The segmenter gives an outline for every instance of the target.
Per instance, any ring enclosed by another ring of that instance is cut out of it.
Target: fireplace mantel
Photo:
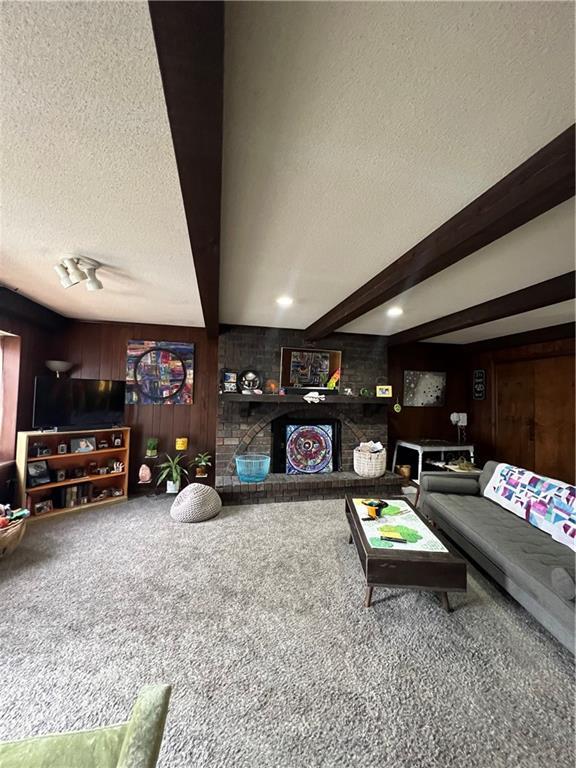
[[[272,394],[252,395],[245,395],[238,393],[223,393],[219,395],[221,402],[228,402],[241,403],[248,406],[248,412],[252,411],[253,407],[262,404],[274,404],[281,406],[292,404],[304,407],[340,406],[344,405],[353,406],[370,406],[371,413],[374,406],[387,406],[393,403],[393,397],[370,397],[338,395],[326,395],[324,400],[315,403],[304,400],[304,396],[300,394],[276,395]]]

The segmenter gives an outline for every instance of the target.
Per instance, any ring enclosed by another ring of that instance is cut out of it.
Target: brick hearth
[[[216,488],[225,504],[250,504],[266,502],[301,501],[308,500],[342,498],[348,491],[362,497],[369,496],[383,497],[400,495],[403,481],[398,475],[388,472],[384,476],[374,479],[362,478],[350,471],[323,474],[303,475],[269,474],[263,483],[241,483],[237,476],[216,476]]]

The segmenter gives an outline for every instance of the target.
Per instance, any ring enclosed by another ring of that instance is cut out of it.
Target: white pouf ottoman
[[[223,503],[215,489],[209,486],[198,483],[192,483],[184,488],[177,496],[172,505],[170,510],[170,514],[173,519],[179,522],[202,522],[216,516],[220,511]]]

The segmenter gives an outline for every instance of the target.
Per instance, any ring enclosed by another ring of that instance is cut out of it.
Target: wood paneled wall
[[[403,376],[405,370],[426,371],[445,371],[447,375],[446,399],[443,407],[402,407],[402,411],[398,414],[393,411],[392,406],[388,410],[388,445],[391,453],[397,439],[431,438],[452,440],[456,439],[456,428],[451,424],[449,416],[453,412],[465,412],[467,408],[467,393],[466,368],[464,363],[462,349],[453,345],[416,343],[389,348],[388,355],[389,382],[393,387],[394,400],[398,395],[400,404],[403,405]]]
[[[137,473],[145,452],[146,438],[159,437],[159,452],[175,454],[175,437],[185,436],[189,438],[188,454],[192,459],[199,451],[207,451],[214,456],[215,449],[218,385],[218,341],[208,338],[204,329],[172,326],[114,323],[72,322],[67,334],[66,359],[74,363],[70,376],[81,378],[125,379],[127,343],[129,339],[190,342],[196,344],[195,355],[194,402],[190,405],[156,405],[126,406],[125,423],[132,428],[131,446],[130,487],[132,491],[138,490]],[[213,467],[208,479],[213,482]]]
[[[574,339],[565,339],[503,348],[501,341],[495,349],[469,350],[467,382],[471,394],[473,368],[484,368],[487,374],[487,397],[482,401],[469,400],[470,427],[471,437],[476,443],[479,461],[490,459],[511,461],[507,456],[498,455],[498,446],[502,443],[498,433],[497,390],[497,373],[507,364],[525,361],[548,361],[545,375],[532,377],[530,382],[535,406],[540,404],[547,409],[546,419],[536,419],[530,430],[534,433],[531,437],[541,445],[548,444],[548,459],[553,449],[556,458],[546,462],[536,459],[535,464],[526,468],[570,482],[574,481],[573,457],[575,437],[573,376],[566,375],[566,358],[568,358],[568,368],[574,369]],[[517,440],[528,439],[518,431]],[[519,402],[522,394],[519,390]],[[500,414],[501,421],[505,414]],[[530,373],[527,367],[526,376]],[[526,389],[529,382],[526,378]]]
[[[0,310],[0,330],[17,335],[20,339],[20,353],[19,370],[17,374],[18,383],[17,390],[16,421],[16,430],[26,430],[31,428],[32,422],[32,416],[34,381],[35,376],[47,372],[43,361],[57,356],[57,351],[61,341],[55,333],[47,330],[34,323],[7,315]],[[0,461],[0,503],[5,503],[12,500],[13,482],[15,475],[15,465],[11,462]],[[15,440],[12,435],[7,438],[3,435],[3,445],[13,440],[13,449],[15,453]]]

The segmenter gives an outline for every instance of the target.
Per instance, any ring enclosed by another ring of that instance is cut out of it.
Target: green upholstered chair
[[[17,741],[0,743],[0,767],[5,768],[155,768],[159,754],[171,690],[169,685],[150,685],[142,689],[135,703],[129,720],[121,724],[81,731],[35,737]]]

